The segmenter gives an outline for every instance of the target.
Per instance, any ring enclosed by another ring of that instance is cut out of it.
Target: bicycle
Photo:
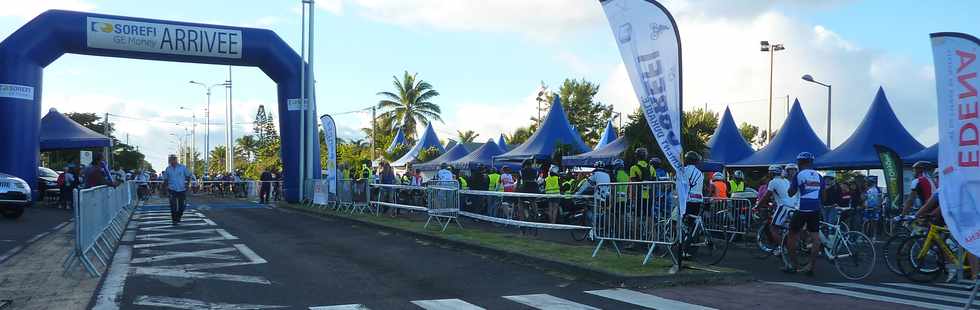
[[[689,214],[684,217],[693,221],[693,227],[689,228],[684,223],[684,228],[690,230],[690,233],[686,234],[682,240],[682,247],[684,256],[690,256],[696,261],[707,264],[712,265],[716,264],[723,259],[731,242],[730,232],[726,230],[721,232],[722,238],[713,238],[718,234],[713,234],[707,230],[702,219],[702,215],[706,212],[703,206],[698,215]]]
[[[903,271],[898,264],[898,259],[902,257],[897,255],[901,246],[909,236],[913,236],[913,232],[907,226],[914,218],[914,216],[898,216],[888,220],[891,233],[888,233],[891,235],[884,243],[882,247],[883,260],[885,261],[889,270],[898,275],[905,276],[906,272]]]
[[[945,273],[947,277],[946,282],[950,282],[962,273],[968,272],[970,267],[966,260],[966,251],[961,251],[960,245],[950,236],[948,228],[930,223],[928,233],[907,238],[899,249],[898,254],[903,259],[898,262],[904,262],[901,267],[907,267],[908,271],[905,275],[911,281],[922,283],[934,282],[939,276]],[[957,251],[962,252],[956,255]],[[908,261],[904,260],[907,256]]]
[[[860,280],[865,278],[873,272],[876,259],[876,251],[872,240],[861,232],[853,231],[844,231],[841,222],[842,216],[838,216],[834,224],[820,220],[819,241],[823,246],[819,255],[834,263],[838,272],[845,278],[851,280]],[[789,234],[785,233],[782,242],[784,250],[782,254],[783,263],[788,266],[792,266],[790,251],[796,251],[797,256],[809,257],[812,240],[808,238],[800,238],[797,249],[790,249],[787,245]],[[853,209],[849,207],[835,207],[842,215]]]
[[[753,214],[759,215],[755,218],[762,223],[756,232],[756,243],[759,250],[754,252],[753,257],[760,259],[765,259],[772,256],[780,255],[780,251],[781,247],[780,240],[773,240],[770,230],[775,228],[778,232],[778,236],[785,234],[785,228],[773,225],[772,222],[773,213],[771,207],[753,207]]]

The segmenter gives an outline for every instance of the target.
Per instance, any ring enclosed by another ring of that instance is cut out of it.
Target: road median
[[[555,272],[569,277],[578,278],[613,286],[632,287],[651,287],[681,285],[731,283],[751,280],[749,272],[723,267],[694,265],[673,274],[669,272],[671,265],[670,259],[652,259],[647,265],[641,265],[643,254],[624,252],[620,255],[610,248],[600,250],[597,257],[592,257],[593,244],[568,244],[537,239],[516,233],[488,231],[472,228],[465,230],[451,224],[445,232],[424,228],[424,219],[404,216],[394,217],[369,214],[353,214],[303,205],[280,203],[279,207],[295,210],[310,214],[344,220],[354,225],[362,225],[412,237],[434,243],[533,267],[548,272]]]

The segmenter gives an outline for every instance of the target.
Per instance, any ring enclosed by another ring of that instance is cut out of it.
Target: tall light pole
[[[227,92],[226,119],[226,154],[225,152],[226,170],[227,173],[232,173],[235,169],[234,165],[233,124],[232,99],[232,67],[228,66],[228,79],[225,84]]]
[[[614,118],[618,119],[619,123],[619,125],[618,129],[624,133],[626,133],[625,132],[622,126],[622,117],[621,119],[622,114],[621,112],[617,112],[613,111]]]
[[[548,88],[547,87],[544,83],[545,82],[541,81],[541,85],[537,94],[536,100],[538,105],[537,108],[538,115],[537,119],[538,127],[540,127],[540,123],[542,122],[541,117],[541,103],[547,101],[547,92]]]
[[[228,83],[217,83],[210,85],[210,86],[204,83],[198,82],[192,80],[188,83],[202,86],[206,91],[207,100],[207,104],[205,110],[205,116],[206,120],[205,129],[206,132],[205,137],[205,152],[204,156],[205,160],[205,170],[206,174],[209,170],[210,164],[210,158],[209,154],[210,150],[209,140],[210,132],[210,107],[211,89],[218,86],[226,86]]]
[[[811,75],[806,74],[801,77],[805,81],[817,84],[826,87],[828,91],[828,95],[827,112],[827,133],[826,142],[829,149],[831,146],[831,115],[832,91],[832,86],[815,80]]]
[[[765,52],[769,52],[770,58],[769,92],[769,117],[767,133],[767,142],[771,141],[772,135],[772,116],[773,94],[773,77],[774,53],[785,49],[783,45],[774,43],[770,45],[769,41],[761,41],[760,44],[761,46],[760,51]]]
[[[189,151],[190,153],[190,169],[192,174],[196,175],[197,171],[195,171],[196,163],[196,150],[197,146],[196,141],[196,113],[193,109],[189,109],[181,106],[179,109],[184,110],[191,111],[192,115],[191,143]]]

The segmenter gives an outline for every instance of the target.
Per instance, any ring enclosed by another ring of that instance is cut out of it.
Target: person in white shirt
[[[604,199],[609,197],[609,187],[598,187],[598,184],[610,183],[611,179],[608,173],[605,169],[605,164],[601,161],[596,161],[593,165],[594,169],[588,178],[576,192],[575,195],[581,195],[591,193]]]
[[[768,169],[771,179],[767,185],[767,192],[763,193],[756,205],[758,207],[767,205],[771,202],[775,203],[776,207],[774,210],[771,224],[768,228],[769,240],[770,244],[776,245],[782,240],[777,228],[785,228],[791,214],[795,209],[794,197],[789,196],[788,192],[790,183],[787,179],[783,177],[783,168],[778,165],[771,165]],[[773,255],[778,255],[779,246],[773,246]]]
[[[440,165],[440,170],[438,170],[436,176],[435,180],[440,181],[454,181],[455,177],[452,172],[447,168],[449,168],[447,163],[443,163],[441,164]]]
[[[686,166],[682,168],[683,177],[687,179],[689,188],[685,215],[699,215],[702,206],[704,202],[704,175],[696,166],[702,159],[701,155],[694,151],[690,151],[685,154],[685,160]]]
[[[163,180],[165,187],[169,192],[169,202],[171,210],[172,220],[172,225],[177,225],[181,220],[186,204],[186,194],[188,183],[194,179],[194,177],[185,166],[178,163],[176,155],[171,154],[168,159],[169,165],[163,173]]]

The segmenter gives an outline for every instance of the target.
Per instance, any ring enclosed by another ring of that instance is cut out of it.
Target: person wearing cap
[[[436,175],[435,180],[442,181],[451,181],[455,180],[455,176],[449,168],[448,164],[446,163],[442,163],[440,164],[440,168],[437,172]]]
[[[163,179],[164,185],[169,194],[169,203],[171,211],[172,220],[172,224],[176,226],[180,222],[186,206],[186,192],[188,188],[188,183],[194,180],[194,175],[190,173],[186,166],[178,163],[176,155],[171,154],[168,158],[169,166],[163,171]]]
[[[730,191],[729,193],[729,197],[735,193],[745,191],[745,186],[744,173],[740,170],[736,170],[733,174],[733,179],[729,181],[729,187]]]
[[[561,194],[560,187],[559,169],[557,165],[552,165],[548,172],[548,176],[544,178],[545,194],[552,195],[557,195]],[[560,198],[548,198],[548,215],[549,219],[552,224],[556,223],[560,204]]]
[[[920,206],[924,205],[926,201],[930,198],[937,187],[928,174],[927,171],[934,166],[931,162],[925,161],[919,161],[913,164],[914,175],[915,179],[911,182],[910,189],[910,193],[905,201],[901,214],[906,214],[914,207],[918,208]]]
[[[69,164],[64,168],[64,172],[59,177],[59,201],[58,206],[61,208],[68,209],[72,204],[72,198],[74,189],[77,188],[78,179],[74,172],[74,164]]]

